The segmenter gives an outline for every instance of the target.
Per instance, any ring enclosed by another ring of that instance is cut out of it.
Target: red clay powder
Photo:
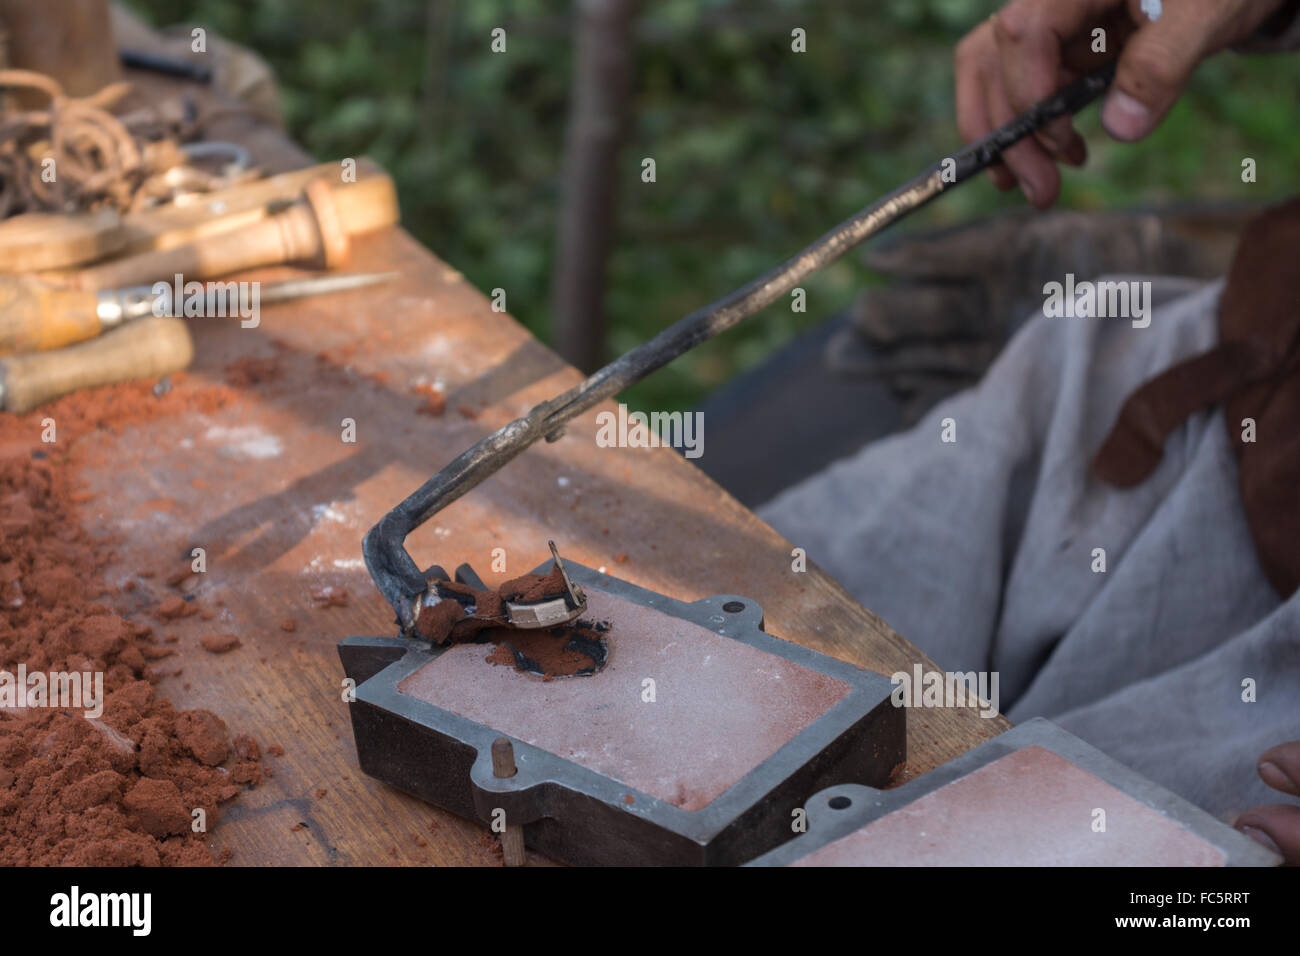
[[[599,641],[603,635],[579,622],[549,629],[524,630],[511,628],[497,628],[485,631],[481,636],[497,646],[484,660],[494,665],[517,667],[517,662],[507,642],[526,657],[535,662],[545,678],[568,676],[596,666],[596,661],[585,652],[568,646],[575,633]]]
[[[209,833],[217,822],[220,806],[261,781],[260,750],[250,737],[230,738],[224,721],[208,711],[179,711],[153,688],[160,676],[149,665],[177,652],[148,626],[131,623],[98,599],[113,595],[100,578],[109,557],[76,520],[75,504],[85,497],[74,487],[68,447],[80,435],[99,429],[112,431],[157,417],[216,409],[235,399],[230,389],[185,387],[184,376],[173,376],[173,389],[157,397],[147,383],[116,386],[70,395],[25,417],[0,414],[0,669],[16,675],[19,663],[31,672],[102,672],[104,712],[93,719],[82,708],[18,707],[0,710],[0,865],[209,865],[217,862],[202,835],[192,832],[193,810],[203,808]],[[47,416],[57,421],[58,443],[40,443],[41,420]],[[169,605],[159,617],[174,617],[181,608]]]

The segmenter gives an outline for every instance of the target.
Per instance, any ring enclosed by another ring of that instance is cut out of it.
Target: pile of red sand
[[[132,624],[99,599],[113,596],[100,577],[109,557],[75,519],[76,492],[66,449],[77,436],[101,427],[113,430],[164,415],[214,410],[234,399],[230,389],[177,387],[158,397],[147,384],[131,384],[76,393],[24,417],[0,414],[0,669],[16,675],[20,663],[30,672],[103,672],[105,699],[102,715],[92,720],[83,710],[28,707],[0,710],[0,865],[185,865],[218,863],[207,845],[221,806],[263,779],[259,746],[248,736],[231,736],[220,718],[206,710],[181,711],[155,693],[153,663],[176,653],[147,626]],[[58,424],[58,443],[40,445],[41,419],[50,417]],[[196,808],[205,812],[206,834],[192,831]]]

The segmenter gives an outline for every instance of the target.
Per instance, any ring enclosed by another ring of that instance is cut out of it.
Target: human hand
[[[962,39],[955,51],[956,107],[959,134],[968,142],[978,139],[1068,83],[1119,55],[1115,80],[1101,107],[1101,122],[1112,138],[1136,142],[1149,134],[1172,108],[1197,65],[1211,54],[1249,38],[1281,5],[1284,0],[1168,0],[1163,5],[1157,0],[1013,0]],[[1086,147],[1067,114],[1005,152],[1002,161],[988,171],[1000,190],[1019,184],[1029,202],[1040,209],[1052,205],[1060,191],[1059,162],[1078,167],[1086,160]],[[1156,19],[1150,19],[1143,8],[1162,8]],[[1105,47],[1097,50],[1099,28]]]
[[[1294,866],[1300,865],[1300,805],[1290,803],[1268,805],[1249,810],[1238,818],[1234,826],[1282,855],[1286,864]],[[1292,741],[1269,749],[1259,759],[1258,770],[1260,777],[1271,787],[1289,795],[1300,797],[1300,741]]]

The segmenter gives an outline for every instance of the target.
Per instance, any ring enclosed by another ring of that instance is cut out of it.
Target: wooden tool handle
[[[42,282],[18,277],[0,277],[0,356],[59,348],[94,337],[100,332],[101,325],[97,312],[97,298],[95,294],[75,289],[58,288]]]
[[[93,212],[66,214],[33,212],[14,216],[0,223],[0,272],[16,273],[64,268],[92,261],[117,252],[125,245],[126,233],[118,213],[106,209]]]
[[[400,210],[394,183],[390,176],[380,173],[373,173],[353,182],[337,184],[331,187],[332,198],[343,230],[350,236],[358,235],[397,224],[400,220]]]
[[[152,316],[129,322],[123,327],[77,345],[49,352],[0,358],[0,385],[3,389],[3,408],[9,412],[23,413],[74,390],[141,378],[153,378],[184,369],[192,360],[194,352],[191,336],[184,320],[168,316]]]
[[[321,179],[307,186],[306,201],[295,204],[285,211],[245,227],[206,237],[168,250],[139,254],[82,271],[78,277],[80,287],[87,290],[99,290],[170,281],[179,273],[185,281],[201,280],[259,267],[292,262],[300,262],[331,268],[341,263],[347,256],[348,240],[329,186]]]
[[[365,157],[359,157],[354,168],[355,181],[343,182],[341,163],[333,162],[284,173],[204,194],[195,194],[180,200],[125,215],[122,223],[125,240],[122,254],[132,254],[171,248],[231,229],[244,227],[274,214],[274,206],[301,196],[305,188],[314,180],[321,179],[331,183],[331,189],[346,230],[350,235],[394,224],[400,217],[393,181],[377,164]]]

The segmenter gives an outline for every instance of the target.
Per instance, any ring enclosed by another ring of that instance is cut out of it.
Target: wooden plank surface
[[[213,846],[233,848],[237,864],[479,864],[499,860],[481,838],[485,831],[367,778],[357,767],[335,644],[348,635],[393,633],[392,613],[369,581],[359,552],[363,533],[394,504],[477,440],[580,378],[448,265],[397,228],[356,242],[349,270],[399,270],[401,279],[382,288],[265,307],[257,329],[218,319],[191,319],[198,357],[185,389],[223,383],[227,366],[242,358],[271,359],[275,371],[220,409],[82,437],[71,458],[93,496],[82,505],[85,524],[115,541],[109,583],[136,582],[124,609],[181,639],[185,669],[159,686],[179,707],[212,709],[232,728],[285,751],[267,760],[275,776],[233,804],[213,833]],[[493,584],[540,564],[553,537],[567,557],[686,601],[724,592],[749,595],[763,605],[769,632],[885,674],[932,663],[821,571],[791,572],[791,545],[686,461],[667,449],[600,448],[595,441],[596,409],[574,423],[560,441],[534,448],[414,533],[407,546],[420,565],[470,562]],[[1004,730],[1009,724],[964,709],[910,710],[907,776],[924,772]],[[267,169],[285,169],[308,161],[277,132],[245,121],[233,132]],[[152,603],[182,592],[209,612],[162,625],[146,616]],[[196,546],[207,552],[208,570],[174,588],[165,583]],[[222,656],[203,652],[199,638],[218,632],[237,632],[243,646]],[[442,385],[448,408],[441,418],[420,413],[422,383]],[[347,605],[322,608],[312,595],[327,586],[348,590]],[[507,573],[489,574],[494,547],[506,549]],[[344,419],[355,421],[356,443],[342,440]],[[243,276],[266,280],[290,274],[286,269]]]

